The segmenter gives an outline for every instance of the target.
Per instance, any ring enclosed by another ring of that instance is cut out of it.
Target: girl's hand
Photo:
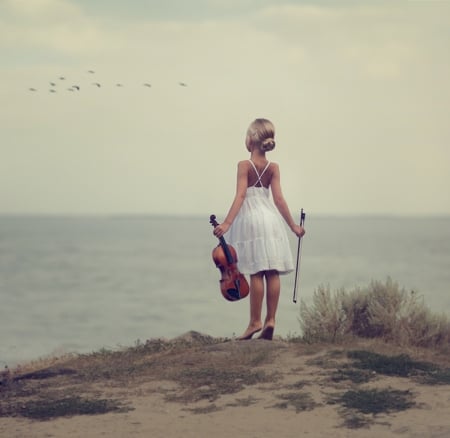
[[[218,238],[222,237],[228,230],[230,226],[230,225],[224,222],[224,223],[221,224],[215,227],[213,231],[213,234]]]
[[[292,230],[299,238],[303,236],[305,234],[305,230],[302,226],[298,225],[294,225],[294,228],[293,226]]]

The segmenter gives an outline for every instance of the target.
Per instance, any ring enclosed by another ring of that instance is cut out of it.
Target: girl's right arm
[[[280,173],[279,168],[277,164],[273,163],[274,167],[272,176],[271,181],[271,186],[272,196],[275,204],[281,215],[284,219],[289,227],[298,237],[301,237],[306,233],[303,227],[295,223],[288,206],[282,193],[280,178]]]
[[[221,224],[214,228],[214,235],[219,238],[225,234],[228,230],[233,222],[240,209],[245,198],[248,182],[248,162],[242,161],[238,163],[237,181],[236,192],[235,197],[227,215],[223,222]]]

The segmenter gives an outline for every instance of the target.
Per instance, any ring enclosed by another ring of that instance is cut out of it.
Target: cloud
[[[436,33],[427,31],[431,27],[442,28],[448,20],[443,19],[446,13],[450,13],[450,4],[441,4],[435,8],[425,8],[419,4],[398,5],[391,2],[380,2],[370,5],[347,2],[336,2],[317,5],[287,4],[267,7],[262,9],[255,15],[254,22],[258,28],[269,29],[281,39],[286,46],[296,48],[301,47],[309,62],[319,62],[325,58],[339,66],[342,70],[352,71],[353,75],[361,75],[368,78],[384,80],[389,79],[400,79],[420,63],[428,50],[434,46],[441,50],[445,50],[445,45]]]
[[[223,6],[208,1],[208,12],[197,17],[193,8],[187,16],[168,10],[148,10],[150,2],[139,2],[141,14],[124,18],[118,13],[125,3],[54,0],[8,2],[0,5],[0,47],[2,51],[2,82],[9,84],[0,93],[9,108],[0,110],[3,132],[2,182],[15,182],[15,192],[2,207],[11,210],[33,199],[33,204],[47,210],[60,208],[81,211],[86,204],[104,210],[136,210],[151,198],[147,208],[161,213],[178,209],[195,214],[202,203],[209,212],[211,202],[223,203],[233,195],[236,161],[246,156],[242,138],[249,122],[260,115],[273,119],[277,127],[277,148],[273,158],[283,166],[283,188],[288,199],[303,199],[316,211],[368,211],[382,198],[390,210],[398,200],[397,211],[419,209],[409,195],[413,190],[419,198],[435,192],[426,204],[427,211],[439,211],[443,188],[450,174],[447,148],[450,135],[446,119],[450,89],[447,79],[450,62],[444,36],[448,34],[447,19],[432,8],[400,8],[384,1],[366,8],[351,2],[248,2],[223,17]],[[47,84],[62,75],[80,84],[82,93],[70,93],[58,82],[58,93],[49,94]],[[73,204],[64,195],[64,188],[74,195],[84,187],[85,204]],[[195,197],[195,206],[188,195],[172,204],[181,186]],[[32,184],[26,190],[21,188],[24,168]],[[86,71],[93,67],[96,81],[102,82],[102,89],[92,87],[93,77]],[[205,190],[205,176],[215,188],[214,196]],[[28,150],[31,161],[25,166],[19,163]],[[41,193],[54,194],[41,202]],[[29,93],[29,86],[39,88],[39,92]],[[143,88],[143,82],[152,82],[152,88]],[[56,191],[53,176],[61,180]],[[178,81],[188,82],[188,87],[179,87]],[[441,163],[431,170],[434,159]],[[20,154],[6,150],[15,147]]]
[[[68,55],[78,54],[83,55],[92,51],[104,50],[110,46],[110,35],[106,35],[102,28],[102,23],[94,20],[85,15],[82,9],[73,2],[66,0],[7,0],[0,6],[0,48],[20,50],[45,50],[54,51]]]
[[[78,10],[77,6],[71,2],[66,0],[4,0],[2,8],[11,14],[11,16],[20,16],[21,18],[40,19],[44,16],[47,18],[52,17],[53,19],[58,18],[64,15],[73,13]]]

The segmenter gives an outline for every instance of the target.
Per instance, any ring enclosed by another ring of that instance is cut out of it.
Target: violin
[[[219,237],[219,245],[212,250],[212,257],[216,267],[221,271],[220,288],[221,292],[225,299],[232,301],[236,301],[246,297],[249,292],[249,285],[244,275],[240,273],[237,267],[237,256],[236,251],[232,246],[227,244],[223,236]],[[212,224],[214,228],[218,226],[215,215],[210,215],[210,224]]]

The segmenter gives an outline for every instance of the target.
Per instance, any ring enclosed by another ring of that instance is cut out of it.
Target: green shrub
[[[345,294],[345,290],[340,290],[332,294],[329,287],[319,286],[313,296],[313,303],[312,307],[308,307],[302,300],[300,310],[300,323],[304,338],[307,342],[318,341],[328,341],[335,342],[340,340],[348,331],[348,319],[343,304]]]
[[[348,292],[342,289],[332,293],[329,287],[320,286],[314,292],[312,305],[308,306],[302,299],[299,320],[304,340],[308,342],[322,341],[331,342],[338,342],[346,337],[353,336],[368,338],[379,338],[403,345],[409,345],[425,347],[439,347],[448,346],[450,342],[450,324],[447,316],[433,314],[425,305],[422,298],[414,291],[409,292],[388,278],[385,283],[373,281],[365,288],[356,288],[352,291]]]

